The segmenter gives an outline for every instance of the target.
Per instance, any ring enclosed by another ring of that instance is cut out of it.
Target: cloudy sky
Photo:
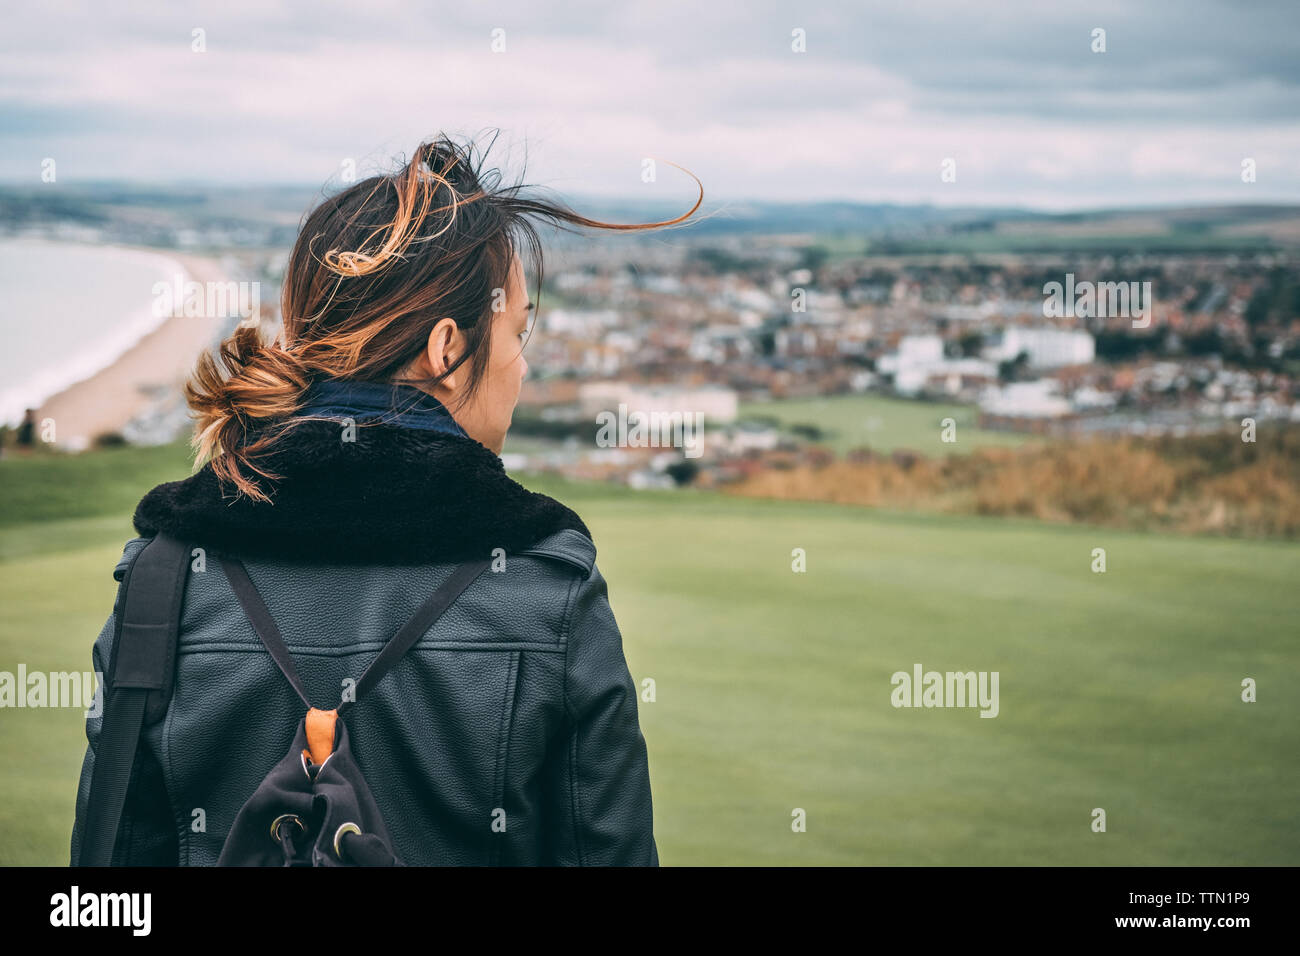
[[[399,0],[278,4],[267,0],[117,5],[54,2],[9,6],[0,31],[0,180],[39,183],[42,160],[54,158],[59,182],[95,180],[325,183],[350,159],[362,174],[389,169],[423,137],[441,131],[461,136],[501,129],[492,156],[512,171],[527,157],[527,180],[565,193],[679,200],[695,195],[689,178],[662,165],[656,182],[642,183],[642,160],[654,156],[686,166],[704,181],[708,199],[849,199],[953,205],[1010,204],[1048,209],[1234,201],[1300,201],[1300,2],[953,0],[824,3],[748,0],[722,3],[406,2]],[[1255,160],[1257,182],[1241,182],[1244,159]],[[955,160],[956,182],[941,182],[943,160]],[[1105,53],[1092,52],[1095,28],[1105,29]],[[795,30],[805,31],[806,53],[791,50]],[[195,29],[203,30],[204,52],[193,51]]]

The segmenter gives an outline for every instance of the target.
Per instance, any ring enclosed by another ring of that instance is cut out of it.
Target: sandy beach
[[[146,335],[106,368],[50,397],[39,407],[38,422],[50,417],[55,422],[56,444],[74,449],[83,447],[101,434],[118,432],[134,419],[163,404],[175,402],[200,353],[218,339],[228,320],[220,317],[173,316]],[[227,280],[216,260],[191,255],[173,254],[188,272],[188,279],[203,283]]]

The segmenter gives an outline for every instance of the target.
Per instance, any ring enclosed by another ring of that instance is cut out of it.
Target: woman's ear
[[[453,319],[447,317],[438,321],[430,332],[424,356],[433,375],[442,375],[459,357],[464,346],[464,336]],[[438,389],[453,392],[459,387],[461,370],[457,369],[439,383]]]

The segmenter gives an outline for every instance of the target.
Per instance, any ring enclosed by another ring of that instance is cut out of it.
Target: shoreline
[[[86,448],[100,435],[119,433],[137,419],[183,404],[182,390],[201,352],[216,344],[228,321],[225,317],[194,316],[170,316],[133,343],[108,365],[52,395],[37,407],[37,423],[53,419],[55,433],[54,444],[74,451]],[[228,281],[216,259],[191,254],[167,252],[185,270],[186,280],[202,283]]]
[[[11,362],[2,363],[4,384],[0,391],[0,420],[14,427],[22,420],[25,408],[35,407],[62,391],[104,369],[142,338],[160,326],[166,317],[153,315],[151,308],[138,308],[122,314],[96,341],[88,344],[56,338],[50,347],[65,355],[65,360],[53,365],[37,355],[35,369],[15,367]],[[6,255],[15,248],[20,258],[27,250],[40,250],[51,261],[61,261],[65,275],[76,275],[76,259],[87,252],[103,266],[115,259],[140,275],[139,268],[145,264],[160,273],[183,273],[185,268],[175,255],[149,247],[56,240],[40,237],[0,237],[0,252]],[[20,291],[16,308],[40,315],[46,314],[45,296],[38,302]],[[38,255],[35,276],[28,280],[39,286],[53,281],[48,273],[41,275],[41,259]],[[0,274],[8,282],[13,275],[11,262],[0,263]],[[11,299],[5,303],[7,313],[15,307]],[[57,316],[59,308],[56,295],[52,310]],[[77,311],[88,312],[84,304]],[[6,326],[10,326],[10,317],[6,316]],[[67,281],[63,275],[57,281]]]

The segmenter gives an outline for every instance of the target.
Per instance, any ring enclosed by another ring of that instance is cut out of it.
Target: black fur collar
[[[456,435],[381,424],[355,426],[355,441],[342,441],[338,422],[306,420],[281,436],[258,465],[282,476],[279,482],[260,482],[272,499],[271,504],[256,502],[219,483],[209,465],[185,480],[158,485],[139,502],[134,517],[135,528],[143,537],[162,531],[198,546],[243,557],[331,563],[415,564],[488,557],[496,547],[515,553],[562,529],[573,529],[592,537],[579,515],[555,499],[529,491],[507,476],[500,458],[477,441]]]

